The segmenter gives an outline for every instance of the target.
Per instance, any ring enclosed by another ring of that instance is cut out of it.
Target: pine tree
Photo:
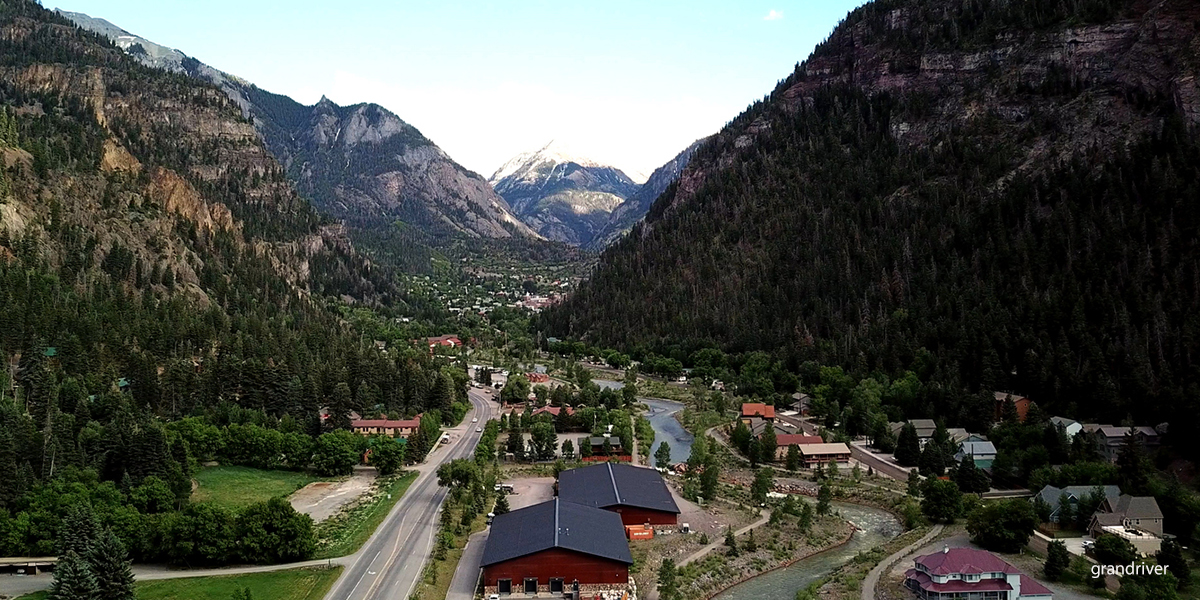
[[[916,466],[920,459],[921,455],[921,450],[918,435],[915,426],[910,423],[906,423],[902,428],[898,437],[895,450],[894,457],[899,464],[907,467]]]
[[[673,560],[669,558],[664,558],[658,572],[658,587],[659,597],[663,600],[675,600],[678,596],[678,584],[676,578],[676,568]]]
[[[832,490],[828,484],[823,482],[818,491],[818,501],[816,509],[817,514],[822,515],[829,514],[831,510]]]
[[[665,469],[670,466],[671,458],[671,448],[667,441],[661,441],[655,452],[655,456],[656,466],[661,469]]]
[[[79,557],[88,556],[93,545],[100,535],[100,529],[90,505],[85,502],[79,502],[69,508],[63,519],[59,534],[58,549],[60,555],[72,553]]]
[[[137,600],[134,588],[134,578],[125,547],[117,536],[110,529],[105,529],[93,545],[86,559],[96,580],[98,592],[95,600]]]
[[[787,471],[795,471],[799,470],[801,463],[798,445],[794,444],[790,444],[787,449],[786,464]]]
[[[505,493],[501,493],[497,498],[494,508],[493,513],[497,515],[508,513],[510,509]]]
[[[762,462],[772,462],[776,460],[777,444],[777,436],[773,426],[768,425],[759,437],[760,448],[759,449],[759,460]]]
[[[727,530],[725,535],[724,544],[728,549],[728,555],[735,558],[738,554],[738,548],[737,541],[731,526],[727,526]]]
[[[97,582],[86,561],[72,550],[60,555],[60,561],[56,564],[53,574],[53,582],[48,595],[48,600],[97,600],[99,591]]]
[[[1059,540],[1055,540],[1049,544],[1046,561],[1043,568],[1043,572],[1047,580],[1052,582],[1056,582],[1060,580],[1063,574],[1069,568],[1071,559],[1063,541]]]

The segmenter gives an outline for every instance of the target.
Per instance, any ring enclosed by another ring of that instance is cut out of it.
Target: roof
[[[1019,573],[1019,570],[1000,558],[988,552],[972,548],[954,548],[917,557],[914,562],[925,567],[930,574],[937,575],[947,575],[955,573],[963,573],[965,568],[974,567],[984,572]]]
[[[997,454],[997,450],[992,442],[988,441],[979,441],[977,442],[963,442],[961,446],[961,453],[965,455],[980,456],[993,455]]]
[[[766,419],[755,417],[751,417],[750,429],[753,436],[758,437],[762,435],[768,428],[772,428],[775,432],[777,436],[789,434],[792,430],[772,421]]]
[[[601,508],[616,506],[628,506],[678,514],[680,511],[658,471],[626,464],[603,463],[596,465],[563,471],[559,476],[559,497],[565,501],[578,503]]]
[[[1096,512],[1093,516],[1093,522],[1101,527],[1106,526],[1118,526],[1122,524],[1123,520],[1122,515],[1115,513]]]
[[[1094,490],[1096,486],[1068,486],[1063,488],[1059,488],[1051,485],[1047,485],[1037,494],[1053,509],[1057,509],[1059,505],[1059,500],[1061,495],[1065,494],[1076,499],[1080,499],[1089,494]],[[1115,485],[1100,486],[1104,493],[1105,497],[1111,504],[1116,502],[1121,493],[1119,487]]]
[[[969,439],[972,434],[963,428],[947,428],[946,431],[950,440],[956,442],[961,443]]]
[[[494,518],[483,555],[482,566],[487,566],[554,548],[562,548],[627,564],[633,564],[620,515],[588,506],[555,499],[500,515]]]
[[[850,448],[844,443],[816,443],[812,444],[799,445],[799,450],[802,454],[807,455],[840,454],[850,454]]]
[[[1036,580],[1029,576],[1022,573],[1020,577],[1021,585],[1021,596],[1032,595],[1051,595],[1053,592]]]
[[[1068,418],[1055,416],[1049,420],[1055,425],[1061,425],[1065,428],[1078,423],[1077,421]]]
[[[420,415],[413,419],[401,420],[377,419],[359,419],[351,421],[351,426],[356,428],[360,427],[395,428],[417,428],[420,424]]]
[[[916,569],[908,569],[905,574],[905,578],[915,580],[922,589],[939,593],[970,592],[1011,591],[1012,587],[1004,578],[994,578],[982,579],[976,582],[969,582],[962,580],[950,580],[944,583],[937,583],[927,574]]]
[[[597,446],[602,446],[606,440],[609,442],[610,447],[618,448],[621,447],[621,441],[619,437],[615,436],[605,437],[597,436],[588,437],[590,445]]]
[[[775,418],[775,410],[774,406],[767,405],[763,403],[743,403],[741,415],[744,416],[759,416],[771,419]]]
[[[1130,428],[1126,427],[1120,427],[1103,425],[1098,428],[1099,433],[1107,438],[1111,438],[1122,439],[1130,432]],[[1144,426],[1133,427],[1135,433],[1151,437],[1155,437],[1159,434],[1152,427]]]
[[[1113,511],[1114,514],[1122,515],[1127,519],[1162,519],[1163,515],[1154,497],[1146,496],[1134,496],[1123,494],[1118,499]]]
[[[1011,397],[1014,403],[1024,401],[1028,402],[1029,398],[1008,392],[994,392],[994,396],[996,401],[1002,401],[1007,399]]]
[[[823,443],[823,439],[819,436],[815,435],[791,434],[781,434],[777,436],[777,447],[786,447],[792,445],[810,445]]]
[[[542,407],[530,413],[533,415],[544,413],[548,413],[557,417],[560,413],[563,407],[548,406],[546,407]],[[568,415],[573,415],[574,413],[573,408],[569,407],[565,407]]]

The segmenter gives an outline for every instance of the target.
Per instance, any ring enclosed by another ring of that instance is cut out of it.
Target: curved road
[[[438,466],[453,459],[471,457],[481,436],[475,429],[487,422],[497,408],[487,392],[473,387],[468,393],[473,407],[467,417],[479,417],[479,423],[471,423],[467,418],[457,429],[451,429],[451,443],[434,450],[419,470],[420,474],[384,521],[359,552],[339,562],[347,566],[325,599],[332,600],[408,599],[432,551],[434,538],[439,522],[439,510],[448,490],[438,487],[436,471]]]

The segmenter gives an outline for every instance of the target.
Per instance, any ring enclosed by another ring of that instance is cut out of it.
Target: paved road
[[[497,408],[484,391],[473,388],[469,393],[473,409],[468,416],[480,418],[477,425],[466,419],[456,435],[452,429],[452,442],[431,454],[418,477],[387,518],[358,553],[348,559],[346,568],[327,596],[325,600],[364,600],[405,599],[410,596],[431,553],[439,519],[439,510],[448,491],[437,485],[436,467],[452,459],[470,457],[481,435],[474,430],[488,421]]]
[[[448,590],[447,600],[471,600],[474,596],[479,579],[483,553],[487,542],[490,529],[486,529],[470,536]]]

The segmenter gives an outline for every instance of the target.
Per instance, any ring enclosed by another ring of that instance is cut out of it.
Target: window
[[[512,579],[499,579],[497,582],[497,589],[498,593],[503,594],[512,594]]]
[[[536,594],[537,592],[538,582],[537,578],[525,578],[524,583],[524,592],[527,594]]]
[[[550,593],[562,593],[564,590],[564,578],[552,578],[549,583],[550,585]]]

